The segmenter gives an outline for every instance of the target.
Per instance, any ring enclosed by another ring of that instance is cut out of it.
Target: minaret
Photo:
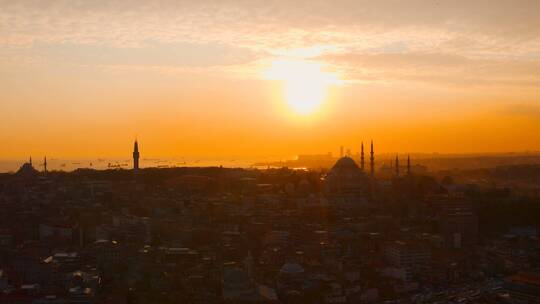
[[[373,140],[371,140],[371,144],[370,161],[370,173],[371,177],[374,177],[374,151]]]
[[[29,163],[32,167],[32,158],[30,155],[29,159]]]
[[[407,175],[410,175],[411,173],[411,168],[410,159],[410,155],[408,155],[407,160]]]
[[[251,251],[248,251],[248,255],[244,260],[244,266],[247,273],[251,281],[253,278],[254,259],[251,253]]]
[[[395,164],[395,169],[396,177],[399,177],[399,162],[398,155],[396,155]]]
[[[340,146],[340,158],[344,157],[344,147],[342,146]]]
[[[133,168],[134,170],[138,170],[139,168],[139,158],[140,156],[138,148],[138,143],[136,139],[134,143],[133,158]]]
[[[361,154],[360,158],[361,170],[364,171],[365,167],[364,161],[365,163],[364,156],[364,146],[362,141],[361,146]]]
[[[44,169],[44,173],[47,173],[47,159],[45,155],[44,160],[44,164],[43,162]]]

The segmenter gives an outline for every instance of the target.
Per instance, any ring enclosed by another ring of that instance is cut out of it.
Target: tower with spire
[[[140,156],[138,147],[138,143],[137,138],[134,143],[133,156],[133,168],[134,170],[138,170],[139,168],[139,160]]]
[[[410,155],[408,155],[407,160],[407,175],[410,175],[411,173],[411,166],[410,159]]]
[[[399,171],[399,160],[398,155],[396,155],[395,162],[395,171],[396,177],[399,177],[400,172]]]
[[[362,141],[361,143],[361,153],[360,158],[361,170],[364,171],[365,169],[365,165],[364,161],[365,163],[364,154],[364,146]]]
[[[373,140],[371,140],[371,144],[370,159],[370,173],[371,177],[374,177],[374,151]]]
[[[47,173],[47,159],[45,155],[44,160],[44,164],[43,162],[44,169],[44,173]]]

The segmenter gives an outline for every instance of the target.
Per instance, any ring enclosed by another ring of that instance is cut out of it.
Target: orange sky
[[[454,153],[540,150],[540,1],[319,1],[196,1],[0,1],[0,158],[15,158],[44,154],[61,157],[101,157],[129,155],[134,137],[138,136],[144,156],[287,156],[305,153],[337,152],[341,144],[357,152],[360,141],[374,139],[379,152],[431,152]],[[305,114],[297,111],[298,99],[312,104]]]

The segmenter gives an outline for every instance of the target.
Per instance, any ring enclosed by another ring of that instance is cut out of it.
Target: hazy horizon
[[[300,153],[277,155],[225,155],[199,154],[201,155],[187,154],[183,155],[179,154],[171,153],[160,155],[143,155],[144,151],[141,154],[141,159],[151,160],[162,159],[180,159],[184,158],[192,160],[226,160],[230,159],[249,160],[274,159],[293,159],[303,155],[327,155],[329,152],[333,158],[340,158],[340,153],[339,148],[332,151],[307,151]],[[441,156],[450,156],[454,157],[465,156],[502,156],[509,155],[513,156],[530,155],[535,155],[540,154],[540,150],[526,150],[522,151],[505,151],[483,152],[439,152],[435,151],[431,152],[399,151],[376,151],[375,155],[391,156],[392,155],[413,155],[422,157]],[[42,160],[45,156],[49,159],[80,160],[106,159],[117,160],[123,159],[132,161],[132,151],[127,151],[129,152],[122,155],[83,155],[78,157],[66,155],[58,155],[44,154],[46,155],[32,154],[9,157],[0,157],[0,161],[16,161],[27,162],[30,157],[37,160]],[[359,156],[359,149],[350,148],[344,145],[344,150],[350,149],[350,155],[344,154],[348,156]],[[370,152],[366,148],[366,153]]]
[[[169,156],[147,156],[141,155],[141,168],[178,167],[212,167],[221,166],[229,168],[247,168],[256,167],[265,168],[267,164],[294,161],[301,155],[323,155],[331,152],[333,160],[340,157],[339,151],[330,151],[322,153],[303,153],[292,155],[278,155],[245,157],[232,155],[226,156]],[[47,155],[48,170],[57,171],[71,171],[81,168],[87,168],[99,170],[119,168],[130,169],[133,161],[131,153],[130,155],[101,157],[97,156],[91,156],[75,158]],[[486,158],[495,157],[515,157],[540,156],[540,151],[520,151],[514,152],[474,153],[447,153],[383,152],[375,154],[377,167],[393,160],[397,153],[401,157],[410,156],[413,164],[429,159],[452,159],[482,157]],[[16,172],[23,164],[29,161],[30,156],[14,158],[0,158],[0,173]],[[43,170],[43,163],[44,157],[33,155],[32,160],[33,166],[38,170]],[[358,162],[359,151],[351,151],[351,156]]]

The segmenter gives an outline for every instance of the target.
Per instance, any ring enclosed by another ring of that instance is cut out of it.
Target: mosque
[[[353,203],[365,201],[373,189],[375,174],[375,158],[373,141],[371,141],[370,149],[369,168],[369,172],[366,172],[365,165],[364,145],[361,143],[360,162],[360,166],[356,163],[354,159],[347,155],[340,157],[324,178],[324,192],[331,200],[348,203]],[[399,160],[396,155],[395,176],[399,176]],[[407,174],[410,174],[410,157],[407,160]]]
[[[32,157],[30,157],[28,162],[26,162],[21,166],[17,172],[17,175],[25,178],[29,178],[37,176],[39,173],[33,166],[32,161]],[[47,170],[47,161],[45,156],[43,165],[44,167],[44,172],[48,171]]]

